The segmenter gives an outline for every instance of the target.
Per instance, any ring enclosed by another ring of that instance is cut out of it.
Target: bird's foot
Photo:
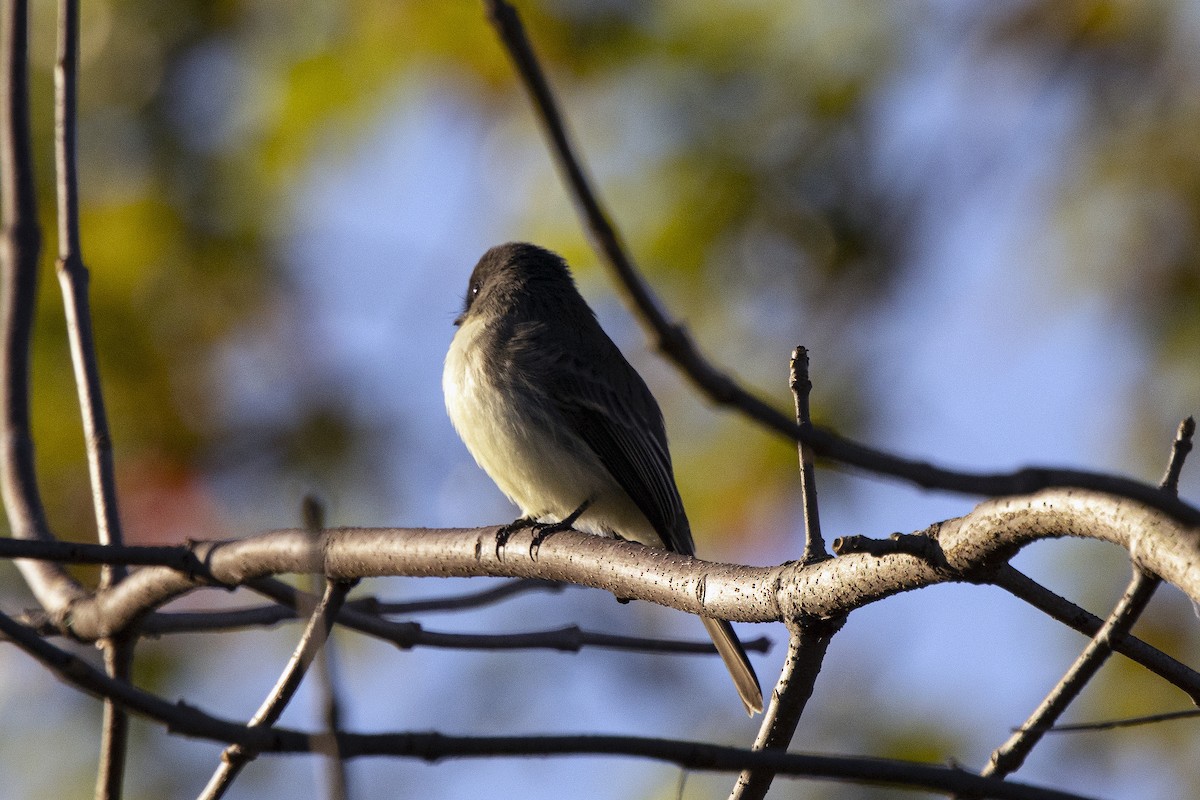
[[[571,530],[573,525],[591,504],[591,500],[586,500],[574,511],[560,522],[544,523],[532,523],[533,534],[529,550],[531,559],[536,560],[538,552],[543,541],[551,535],[564,531]]]
[[[497,531],[495,551],[497,558],[501,558],[501,552],[513,534],[524,528],[531,527],[535,528],[540,524],[530,517],[521,517],[502,527]]]

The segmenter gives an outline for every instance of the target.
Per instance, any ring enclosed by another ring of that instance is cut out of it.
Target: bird
[[[497,551],[510,531],[524,524],[549,532],[570,527],[581,532],[618,538],[685,555],[696,554],[691,530],[674,477],[662,413],[650,389],[599,324],[593,311],[579,292],[562,256],[525,242],[511,242],[487,249],[474,268],[443,370],[443,390],[448,416],[473,458],[523,515],[500,532]],[[729,621],[701,617],[749,715],[762,711],[762,688],[747,655]]]

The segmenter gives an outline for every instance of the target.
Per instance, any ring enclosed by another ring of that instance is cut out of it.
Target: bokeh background
[[[1046,462],[1158,479],[1178,420],[1200,409],[1200,9],[1188,0],[1063,0],[715,3],[547,0],[518,4],[591,168],[632,251],[660,296],[716,361],[787,409],[787,354],[796,343],[810,348],[819,420],[872,444],[951,465],[998,470]],[[684,500],[703,556],[755,564],[777,563],[801,552],[795,449],[701,399],[646,344],[582,236],[524,97],[478,3],[94,0],[83,4],[80,152],[85,246],[127,538],[140,544],[235,536],[296,523],[303,493],[325,497],[333,524],[446,526],[506,522],[515,514],[458,443],[442,409],[440,370],[470,268],[486,247],[503,240],[532,239],[567,255],[588,300],[663,403]],[[854,614],[832,647],[796,749],[960,761],[976,769],[1040,699],[1085,642],[995,589],[944,586],[889,600]],[[617,654],[404,652],[346,632],[336,636],[337,674],[349,729],[480,733],[617,732],[747,744],[754,732],[716,659]],[[0,773],[12,798],[89,796],[98,741],[99,703],[68,690],[16,649],[0,646]],[[425,763],[378,758],[349,765],[354,797],[676,797],[681,775],[668,765],[605,759]],[[1017,776],[1106,797],[1176,798],[1200,791],[1195,721],[1049,739]],[[168,637],[139,647],[140,685],[234,718],[248,718],[288,657],[298,627],[265,632]],[[34,353],[34,430],[52,527],[64,539],[94,539],[83,449],[57,288],[47,256]],[[595,630],[699,638],[701,627],[688,616],[575,589],[466,614],[423,618],[433,630],[527,631],[577,622]],[[929,493],[825,465],[818,477],[826,536],[904,532],[970,509],[976,499]],[[211,772],[220,749],[135,723],[128,798],[192,798]],[[1018,566],[1103,615],[1129,578],[1122,552],[1083,543],[1045,543],[1019,556]],[[1117,659],[1083,695],[1072,720],[1185,708],[1183,694]],[[52,232],[51,149],[54,3],[36,0],[32,27],[35,133],[45,228]],[[1137,632],[1186,661],[1200,662],[1197,614],[1177,590],[1165,588]],[[259,758],[236,784],[231,797],[319,797],[312,758]],[[483,581],[373,580],[358,592],[405,600],[481,588]],[[885,797],[890,791],[780,781],[772,797]],[[782,626],[743,627],[777,642],[756,664],[768,688],[784,655]],[[14,567],[0,563],[0,600],[9,611],[33,604]],[[684,798],[723,797],[731,776],[687,775]],[[210,591],[186,599],[185,608],[224,606],[244,599]],[[283,721],[314,725],[312,699],[302,694]],[[1182,489],[1194,501],[1200,488],[1193,465]]]

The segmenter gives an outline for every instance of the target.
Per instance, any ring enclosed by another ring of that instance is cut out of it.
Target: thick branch
[[[1180,588],[1194,600],[1200,600],[1200,532],[1157,511],[1129,501],[1088,492],[1059,490],[986,502],[966,516],[942,522],[925,531],[942,548],[945,564],[936,567],[926,559],[902,554],[881,558],[857,553],[811,565],[789,564],[758,568],[710,563],[634,544],[567,532],[546,539],[535,562],[527,556],[527,533],[518,533],[499,559],[494,552],[495,527],[475,529],[334,529],[323,535],[320,550],[324,559],[315,557],[302,530],[280,530],[240,540],[197,544],[194,550],[216,581],[234,586],[265,575],[315,572],[342,579],[388,575],[459,577],[479,575],[541,578],[583,584],[692,613],[746,622],[832,618],[898,592],[953,580],[976,580],[1034,540],[1066,536],[1088,537],[1111,542],[1130,550],[1135,562]],[[206,582],[160,567],[148,567],[134,573],[122,584],[75,605],[69,630],[86,641],[118,633],[144,613]]]

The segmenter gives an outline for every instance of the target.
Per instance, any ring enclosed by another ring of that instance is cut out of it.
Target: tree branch
[[[3,231],[0,240],[0,425],[0,492],[14,538],[52,541],[37,483],[29,408],[30,346],[36,301],[41,232],[38,221],[29,130],[27,8],[25,0],[4,2],[0,50],[4,73],[0,86],[0,197]],[[57,621],[64,619],[72,602],[84,595],[82,588],[59,565],[49,563],[20,561],[16,563],[39,602]]]
[[[99,543],[122,545],[111,438],[103,398],[88,295],[89,272],[83,262],[79,235],[76,154],[76,66],[78,43],[78,0],[60,0],[59,52],[56,70],[56,149],[59,253],[57,267],[64,304],[70,349],[80,401]],[[103,582],[108,585],[121,578],[124,571],[121,565],[111,565],[102,570]]]
[[[1158,581],[1135,566],[1133,578],[1111,615],[1057,684],[1023,725],[1006,741],[992,753],[981,775],[1003,778],[1020,767],[1047,730],[1061,715],[1098,671],[1112,650],[1111,643],[1115,637],[1126,635],[1152,596]]]
[[[817,455],[870,472],[893,477],[923,488],[986,496],[1022,495],[1053,488],[1079,488],[1125,497],[1147,504],[1191,525],[1200,524],[1200,510],[1158,491],[1154,486],[1118,476],[1052,467],[1032,467],[1009,473],[985,473],[954,470],[877,450],[815,425],[803,426],[748,390],[705,358],[682,325],[668,317],[630,257],[590,181],[567,131],[566,123],[514,7],[503,0],[487,0],[488,15],[533,103],[535,113],[548,138],[550,149],[585,229],[599,254],[617,279],[621,292],[656,349],[677,366],[711,402],[734,409],[772,431],[809,445]]]
[[[829,558],[820,529],[815,480],[815,470],[811,448],[800,438],[798,444],[801,495],[803,503],[805,528],[805,544],[803,562],[809,563]],[[797,425],[802,429],[812,424],[809,405],[809,397],[812,386],[809,376],[809,366],[808,351],[801,346],[793,350],[790,365],[790,388],[793,395]]]
[[[789,624],[790,633],[788,654],[753,746],[755,750],[785,751],[790,746],[806,705],[812,694],[831,640],[844,621],[844,615],[830,620],[803,619]],[[801,499],[804,518],[805,542],[802,563],[811,564],[830,558],[821,535],[814,466],[810,448],[801,440],[798,445]],[[810,424],[809,397],[812,385],[809,379],[807,349],[798,347],[793,350],[790,361],[789,385],[793,395],[797,422],[801,427]],[[730,795],[730,800],[762,800],[769,790],[776,775],[768,771],[744,770],[739,775]]]
[[[352,611],[347,605],[337,621],[343,626],[392,643],[405,650],[420,647],[481,650],[545,649],[563,652],[578,652],[587,647],[647,653],[712,655],[717,652],[710,641],[686,641],[618,635],[586,630],[574,625],[545,630],[496,634],[449,633],[429,630],[417,622],[387,620],[366,612]],[[164,613],[152,615],[138,625],[138,635],[155,636],[168,633],[226,632],[230,630],[269,626],[281,621],[297,619],[296,613],[286,606],[276,605],[230,612]],[[768,652],[772,641],[764,636],[742,642],[748,652]]]
[[[276,684],[247,725],[251,728],[269,728],[275,724],[299,687],[303,677],[325,643],[351,584],[330,579],[320,600],[315,608],[292,656]],[[221,762],[205,789],[199,796],[201,800],[215,800],[222,797],[245,765],[258,753],[240,744],[233,744],[223,752]]]
[[[881,759],[754,751],[695,742],[623,736],[564,736],[464,737],[427,733],[360,734],[340,733],[335,737],[342,758],[388,755],[436,761],[444,758],[567,755],[619,755],[671,762],[683,768],[722,771],[765,769],[783,775],[881,785],[931,789],[936,791],[1015,800],[1088,800],[1080,795],[1017,783],[992,780],[956,768]],[[242,746],[259,753],[308,753],[318,746],[312,734],[291,729],[247,726],[216,717],[182,703],[172,703],[106,675],[75,656],[49,644],[31,630],[0,613],[0,631],[69,684],[98,697],[111,697],[126,709],[165,725],[169,732]]]
[[[1066,625],[1088,636],[1094,636],[1104,624],[1100,618],[1039,584],[1006,563],[978,575],[976,582],[995,585]],[[1200,703],[1200,673],[1130,635],[1116,637],[1113,642],[1114,649],[1187,692],[1194,702]],[[944,556],[938,543],[923,534],[897,534],[883,540],[859,536],[841,537],[833,543],[836,553],[867,553],[875,556],[909,554],[935,565],[944,565]]]
[[[188,546],[124,546],[50,540],[29,540],[0,538],[0,558],[41,560],[60,563],[125,565],[130,566],[161,566],[192,575],[205,575],[206,567]]]
[[[810,621],[796,627],[791,632],[787,657],[753,746],[754,751],[785,752],[790,745],[806,705],[812,694],[833,634],[840,628],[843,619],[832,622]],[[765,797],[776,775],[772,772],[760,770],[742,770],[730,795],[730,800],[754,800]]]
[[[1113,650],[1113,641],[1126,635],[1144,611],[1160,582],[1158,577],[1146,572],[1135,563],[1130,583],[1109,617],[1061,679],[1020,728],[992,753],[982,775],[1003,778],[1020,767],[1047,730],[1053,727],[1062,714],[1099,670]],[[1195,426],[1193,418],[1187,417],[1178,428],[1161,486],[1163,492],[1176,493],[1183,464],[1191,449]]]
[[[314,735],[314,749],[324,755],[323,773],[327,800],[347,800],[349,796],[349,780],[345,763],[338,749],[337,734],[341,729],[342,712],[335,672],[335,654],[333,638],[329,638],[315,660],[317,706],[323,730]]]
[[[302,530],[280,530],[232,541],[195,543],[194,552],[208,570],[207,580],[234,587],[273,574],[317,572],[338,579],[392,575],[458,577],[481,575],[559,580],[596,587],[624,598],[644,600],[694,614],[745,622],[833,618],[896,593],[946,581],[993,581],[1007,559],[1032,541],[1072,535],[1109,541],[1133,552],[1136,563],[1179,587],[1193,599],[1200,599],[1200,532],[1157,511],[1127,500],[1081,491],[1050,490],[1036,495],[987,501],[965,516],[938,523],[920,534],[934,538],[946,561],[940,566],[904,553],[882,558],[853,554],[811,565],[791,563],[768,568],[717,564],[638,545],[566,531],[544,541],[535,562],[515,543],[502,561],[495,556],[496,527],[472,529],[332,529],[323,534],[319,555],[314,555]],[[76,604],[67,631],[88,642],[121,632],[142,615],[206,582],[159,566],[135,571],[121,584]],[[1200,696],[1200,676],[1182,667],[1168,679],[1191,694]]]
[[[410,615],[420,613],[450,612],[478,608],[498,603],[519,595],[537,592],[560,593],[566,588],[567,584],[531,579],[517,579],[504,582],[496,586],[473,592],[456,595],[401,602],[385,602],[373,597],[358,598],[347,603],[347,608],[383,615]]]
[[[99,544],[122,544],[110,433],[104,407],[88,297],[88,272],[82,260],[79,231],[78,181],[76,163],[77,64],[79,15],[78,0],[59,0],[58,53],[55,71],[55,139],[59,256],[57,263],[71,355],[80,402]],[[96,800],[117,800],[121,797],[127,746],[128,722],[124,712],[107,700],[104,707],[100,761],[95,794]],[[128,680],[132,668],[134,641],[123,637],[104,643],[107,673],[119,680]],[[125,565],[117,564],[102,567],[100,585],[107,588],[125,576]]]
[[[1191,709],[1153,714],[1112,720],[1106,720],[1095,722],[1056,725],[1045,730],[1045,733],[1069,733],[1102,731],[1160,723],[1200,717],[1200,709]]]
[[[1089,637],[1094,636],[1102,627],[1104,620],[1044,587],[1009,565],[1005,565],[994,572],[986,582],[1001,588],[1060,622]],[[1139,664],[1184,691],[1194,703],[1200,704],[1200,673],[1132,635],[1116,637],[1112,643],[1114,650]]]

